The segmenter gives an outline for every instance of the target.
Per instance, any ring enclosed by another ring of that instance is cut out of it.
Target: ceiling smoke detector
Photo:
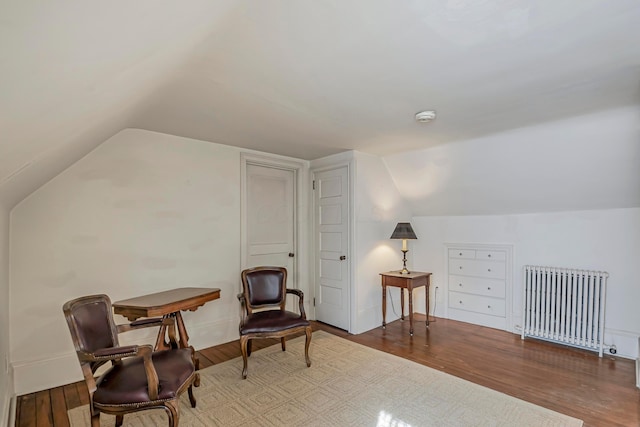
[[[428,110],[430,111],[424,111],[416,113],[415,118],[416,121],[420,123],[426,123],[431,121],[435,119],[436,117],[436,112],[432,110]]]

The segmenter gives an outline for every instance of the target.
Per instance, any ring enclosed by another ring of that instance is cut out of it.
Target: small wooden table
[[[130,322],[142,317],[156,317],[160,316],[164,318],[175,317],[175,322],[178,329],[178,348],[189,348],[188,340],[189,338],[180,311],[193,311],[208,302],[220,298],[220,288],[205,288],[185,287],[141,296],[112,303],[115,314],[124,315]],[[167,334],[175,339],[175,332],[172,325],[167,331],[167,326],[163,325],[159,331],[155,347],[158,351],[171,348],[171,341],[167,342]],[[199,360],[195,358],[196,369],[199,369]],[[199,377],[195,383],[199,386]]]
[[[409,304],[410,335],[413,336],[413,289],[425,286],[426,299],[426,326],[429,327],[429,296],[430,278],[432,273],[428,272],[413,272],[406,274],[402,274],[398,271],[392,271],[390,272],[380,273],[382,286],[382,327],[386,328],[386,286],[400,287],[401,297],[401,319],[404,320],[404,289],[408,290]]]

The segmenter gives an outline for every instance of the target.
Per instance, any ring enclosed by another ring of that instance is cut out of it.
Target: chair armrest
[[[298,289],[287,288],[286,291],[287,294],[292,294],[297,296],[299,301],[299,307],[300,313],[302,318],[306,319],[306,316],[303,303],[304,301],[304,292]]]
[[[142,357],[145,371],[147,378],[148,392],[151,400],[156,400],[158,397],[158,387],[159,381],[157,373],[152,361],[153,348],[149,345],[129,345],[131,346],[112,347],[100,349],[92,353],[81,351],[77,351],[78,357],[82,362],[94,362],[101,364],[107,361],[116,361],[125,357]]]
[[[81,351],[77,352],[79,359],[84,362],[101,362],[120,359],[126,357],[139,356],[144,347],[152,350],[151,345],[128,345],[130,346],[111,347],[100,349],[92,353]]]
[[[240,303],[241,307],[241,325],[245,323],[244,322],[246,318],[247,312],[246,301],[244,293],[243,294],[242,292],[237,294],[237,297]]]

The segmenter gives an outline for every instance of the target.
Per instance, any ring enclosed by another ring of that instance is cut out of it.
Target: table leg
[[[168,327],[163,323],[160,327],[157,338],[155,346],[155,350],[167,350],[175,347],[172,346],[176,344],[175,337],[175,326]],[[173,313],[163,315],[163,319],[171,318],[173,315]],[[168,334],[171,339],[168,343],[166,339]]]
[[[404,288],[400,288],[400,293],[401,311],[401,320],[403,320],[405,319],[404,312],[405,312],[404,307]]]
[[[410,336],[413,336],[414,329],[413,328],[413,301],[412,294],[413,296],[413,291],[411,286],[410,286],[406,289],[408,290],[409,304],[409,311],[410,331]]]
[[[188,341],[189,338],[185,327],[183,319],[180,312],[179,311],[175,313],[177,326],[178,327],[179,341],[179,347],[182,348],[186,348],[189,346]]]
[[[428,328],[429,324],[429,315],[430,297],[429,293],[430,289],[430,277],[427,277],[427,283],[425,289],[425,293],[426,313],[426,325]]]
[[[383,281],[382,288],[382,328],[386,330],[386,287],[384,284],[384,278],[381,280]]]
[[[188,348],[189,346],[188,341],[189,337],[185,327],[183,319],[179,311],[175,313],[179,336],[179,348]],[[194,387],[199,387],[200,383],[200,374],[196,372],[194,383]],[[199,358],[194,354],[194,363],[196,371],[200,370],[199,362]]]

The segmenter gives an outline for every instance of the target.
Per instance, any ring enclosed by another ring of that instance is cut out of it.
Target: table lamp
[[[403,269],[399,272],[402,274],[408,274],[410,273],[406,267],[406,253],[408,252],[407,245],[407,239],[417,239],[416,235],[412,228],[411,224],[407,222],[401,222],[396,225],[396,227],[391,236],[390,239],[402,239],[403,265]]]

